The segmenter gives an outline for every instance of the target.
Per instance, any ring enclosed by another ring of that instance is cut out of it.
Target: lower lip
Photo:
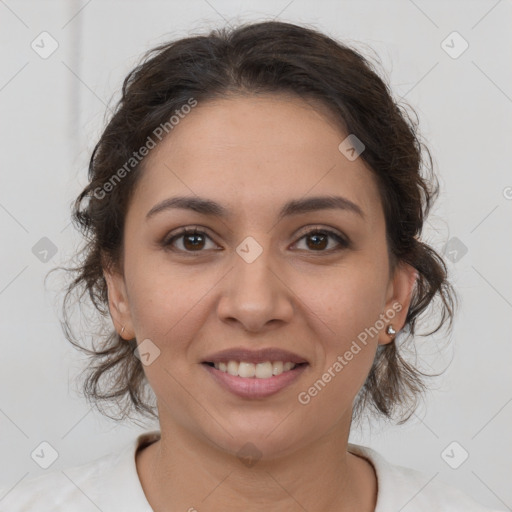
[[[302,364],[291,370],[282,373],[282,374],[265,379],[253,378],[245,378],[231,375],[206,364],[202,364],[205,368],[216,381],[220,383],[223,387],[239,397],[254,399],[265,398],[275,394],[292,384],[302,373],[308,365]]]

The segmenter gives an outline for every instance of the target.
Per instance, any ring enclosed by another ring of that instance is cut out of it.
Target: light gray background
[[[447,264],[462,301],[449,348],[439,355],[438,348],[446,341],[440,336],[422,344],[421,354],[432,368],[439,369],[451,363],[411,422],[401,427],[377,426],[352,435],[351,441],[372,446],[394,463],[416,468],[432,478],[454,484],[486,505],[512,510],[511,376],[512,280],[512,176],[511,167],[512,87],[510,22],[512,13],[511,1],[317,1],[297,0],[247,1],[243,0],[137,1],[30,1],[0,0],[1,68],[0,72],[1,144],[0,228],[2,236],[0,283],[0,448],[1,452],[0,483],[10,488],[20,480],[45,472],[29,456],[42,441],[48,441],[60,454],[50,470],[86,462],[122,446],[145,428],[115,424],[92,411],[76,391],[73,378],[82,367],[82,358],[64,338],[58,322],[59,286],[44,288],[43,279],[50,268],[66,262],[81,240],[70,224],[70,204],[86,182],[86,164],[103,126],[105,109],[124,77],[144,51],[162,41],[238,21],[275,18],[312,25],[369,53],[373,47],[397,97],[404,97],[420,114],[422,132],[434,154],[443,192],[427,224],[424,238],[440,252],[459,238],[458,251]],[[45,60],[31,48],[32,41],[39,42],[45,30],[59,43],[56,51]],[[40,261],[31,250],[42,237],[49,237],[58,251],[48,262]],[[453,470],[440,455],[453,440],[460,444],[449,454],[453,465],[466,449],[470,458]],[[452,58],[444,49],[457,53],[463,41],[453,36],[441,44],[455,30],[470,46],[459,58]]]

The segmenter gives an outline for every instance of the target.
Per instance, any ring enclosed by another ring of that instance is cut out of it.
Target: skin
[[[161,440],[138,452],[135,464],[147,499],[155,511],[183,510],[314,511],[374,511],[377,494],[377,480],[371,463],[347,451],[353,401],[368,374],[378,345],[392,341],[384,329],[391,322],[397,332],[403,327],[416,276],[414,268],[402,264],[390,275],[382,206],[374,176],[361,158],[350,162],[337,148],[346,135],[324,110],[295,97],[278,95],[232,97],[198,104],[149,155],[128,209],[125,226],[124,265],[119,271],[105,269],[112,322],[125,339],[151,340],[161,353],[144,371],[157,397]],[[309,361],[309,366],[290,387],[261,400],[239,398],[219,386],[201,364],[207,354],[238,346],[251,348],[278,347],[295,352]],[[403,307],[306,406],[296,396],[306,390],[343,355],[362,332],[398,303]],[[347,210],[318,210],[277,220],[279,208],[289,200],[335,193],[354,201],[365,212],[363,218]],[[147,212],[161,201],[177,195],[198,196],[214,200],[232,211],[232,217],[221,219],[183,209],[166,210],[146,219]],[[250,264],[243,260],[235,250],[248,235],[256,239],[264,252]],[[174,241],[174,252],[161,243],[180,228],[197,226],[207,234],[198,239],[183,237]],[[316,228],[333,230],[352,241],[347,249],[331,237],[320,243],[305,232]],[[261,455],[251,468],[243,464],[236,453],[250,441]]]

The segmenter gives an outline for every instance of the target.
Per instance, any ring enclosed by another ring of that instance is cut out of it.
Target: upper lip
[[[208,362],[215,363],[233,361],[256,363],[279,361],[288,362],[292,362],[296,364],[305,363],[309,362],[306,359],[292,352],[276,348],[266,348],[255,350],[242,347],[237,348],[227,349],[206,356],[203,362],[207,363]]]

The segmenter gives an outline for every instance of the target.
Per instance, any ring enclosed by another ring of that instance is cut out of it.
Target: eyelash
[[[328,254],[342,250],[351,247],[351,243],[346,239],[337,233],[328,229],[320,228],[314,228],[302,234],[298,240],[299,241],[314,234],[323,234],[336,240],[341,247],[327,250],[306,250],[309,252],[328,253]],[[189,254],[205,252],[204,248],[196,251],[188,251],[186,250],[173,248],[172,245],[176,240],[187,235],[200,235],[205,236],[211,240],[211,237],[205,232],[196,227],[192,228],[185,228],[170,237],[164,239],[162,243],[164,248],[174,251],[178,251]]]

